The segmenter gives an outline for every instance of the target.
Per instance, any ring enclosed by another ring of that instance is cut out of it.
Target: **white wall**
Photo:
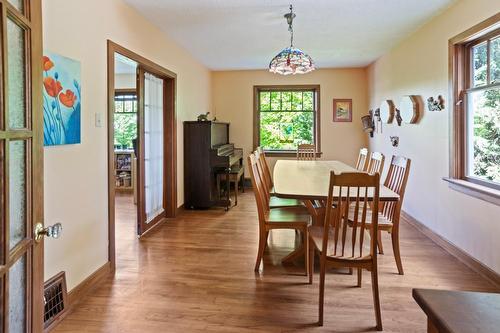
[[[322,159],[338,159],[350,164],[355,163],[359,149],[367,145],[367,136],[362,131],[360,117],[368,113],[367,76],[366,70],[361,68],[352,69],[320,69],[306,75],[284,76],[273,74],[266,70],[228,71],[218,71],[213,73],[213,95],[214,111],[219,121],[230,121],[230,139],[236,146],[244,149],[244,156],[248,155],[253,149],[253,86],[258,85],[298,85],[303,84],[320,85],[321,129],[321,149],[323,153]],[[351,98],[353,102],[353,121],[349,123],[333,123],[333,98]],[[269,158],[273,166],[276,158]]]
[[[412,159],[412,167],[403,209],[431,229],[494,270],[500,274],[500,243],[498,239],[500,232],[500,207],[450,189],[442,177],[449,176],[449,122],[450,116],[448,87],[448,40],[478,23],[500,11],[500,0],[462,0],[441,15],[435,18],[384,56],[369,67],[369,84],[370,106],[376,109],[384,99],[393,99],[397,104],[402,95],[422,95],[425,99],[431,96],[436,97],[441,94],[446,100],[446,109],[441,112],[425,112],[419,124],[398,126],[394,124],[383,126],[384,133],[370,140],[370,149],[382,151],[387,156],[394,154],[404,155]],[[392,148],[388,137],[392,135],[400,135],[400,144],[398,148]]]
[[[45,277],[49,278],[61,270],[66,271],[69,290],[81,282],[108,260],[107,159],[107,125],[105,120],[103,127],[98,128],[94,126],[95,113],[100,113],[104,121],[107,113],[107,38],[178,74],[177,90],[178,172],[178,205],[183,204],[183,132],[182,121],[195,119],[196,115],[209,111],[211,103],[211,73],[181,48],[135,11],[120,0],[87,0],[83,1],[43,0],[44,48],[82,62],[82,144],[45,148],[44,168],[45,188],[45,224],[63,223],[63,234],[59,240],[48,239],[45,243]]]

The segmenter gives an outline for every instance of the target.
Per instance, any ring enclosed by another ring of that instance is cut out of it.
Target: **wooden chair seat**
[[[362,252],[359,251],[359,241],[355,240],[353,243],[352,234],[352,228],[346,228],[345,250],[342,254],[341,243],[337,244],[337,251],[335,251],[335,244],[332,240],[328,244],[327,256],[329,261],[340,260],[345,259],[349,262],[356,261],[363,262],[369,260],[371,261],[370,250],[370,236],[367,230],[365,231],[364,240],[362,247]],[[320,226],[311,226],[309,229],[310,240],[314,243],[309,246],[314,246],[318,249],[322,247],[324,228]],[[329,239],[334,239],[334,234],[332,229],[330,232]],[[356,244],[354,252],[354,257],[352,250],[353,244]],[[353,267],[357,266],[354,262]],[[359,232],[356,236],[359,237]]]
[[[270,197],[270,200],[269,205],[271,209],[289,207],[304,207],[304,205],[302,201],[295,199],[290,199],[274,197]]]
[[[288,223],[296,225],[301,224],[308,226],[311,222],[311,217],[305,209],[289,208],[276,208],[274,209],[270,209],[266,216],[266,223],[270,224],[275,223],[285,224]]]

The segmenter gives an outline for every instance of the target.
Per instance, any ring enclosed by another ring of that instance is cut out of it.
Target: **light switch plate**
[[[100,128],[100,127],[104,126],[102,124],[102,117],[101,113],[95,113],[95,126]]]

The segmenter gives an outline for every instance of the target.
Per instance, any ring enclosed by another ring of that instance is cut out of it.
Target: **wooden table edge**
[[[428,322],[431,321],[439,333],[453,333],[447,325],[437,316],[433,314],[433,312],[424,300],[420,294],[420,291],[430,290],[443,291],[447,290],[435,289],[413,288],[412,291],[412,295],[417,304],[419,305],[428,318]]]

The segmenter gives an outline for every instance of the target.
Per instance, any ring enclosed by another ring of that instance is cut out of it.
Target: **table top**
[[[496,293],[465,292],[461,291],[434,290],[426,289],[413,289],[413,297],[439,331],[445,333],[469,332],[478,333],[500,332],[500,294]]]
[[[274,184],[274,194],[279,197],[300,199],[307,200],[326,199],[328,196],[328,190],[330,178],[330,173],[333,169],[337,175],[343,172],[361,172],[356,169],[340,161],[314,161],[292,160],[279,160],[275,163],[273,180]],[[385,186],[381,185],[380,189],[379,200],[384,201],[395,201],[399,200],[399,195]],[[369,190],[368,200],[374,195]],[[352,196],[355,197],[355,190],[352,190]]]

